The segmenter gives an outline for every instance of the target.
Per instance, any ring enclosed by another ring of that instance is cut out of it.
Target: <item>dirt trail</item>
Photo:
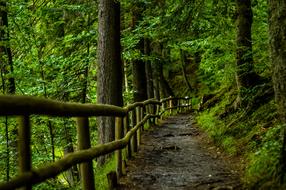
[[[197,189],[207,190],[210,189],[214,190],[233,189],[241,189],[238,175],[234,172],[229,170],[223,161],[213,156],[204,148],[202,148],[199,138],[197,138],[199,131],[192,126],[192,120],[189,115],[178,115],[180,116],[170,117],[163,122],[160,126],[155,126],[152,130],[145,132],[142,138],[143,140],[139,152],[134,159],[127,162],[127,175],[119,180],[120,186],[118,189],[151,190],[155,189],[170,190],[174,189],[178,190]]]

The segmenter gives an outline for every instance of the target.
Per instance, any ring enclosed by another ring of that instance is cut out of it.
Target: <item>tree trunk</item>
[[[286,2],[283,0],[269,0],[269,30],[270,38],[271,56],[273,71],[273,82],[275,94],[275,98],[278,109],[278,112],[280,116],[281,121],[284,127],[283,146],[281,153],[280,168],[281,181],[283,184],[286,168],[286,50],[285,52],[286,46],[286,37],[285,39],[286,31]]]
[[[120,35],[120,5],[119,1],[109,0],[99,0],[99,13],[98,20],[99,18],[99,23],[98,58],[97,81],[97,103],[106,104],[111,104],[115,105],[122,106],[123,102],[122,95],[122,65],[121,58]],[[98,117],[99,137],[99,143],[105,143],[114,140],[114,118],[106,117]],[[98,159],[98,165],[103,165],[105,162],[108,156],[103,156]]]
[[[134,90],[133,97],[133,101],[135,102],[142,101],[147,99],[147,84],[145,67],[145,63],[141,57],[139,58],[138,58],[132,62],[133,85],[133,92]],[[143,4],[137,3],[135,1],[134,5],[135,7],[133,8],[132,15],[132,26],[131,24],[132,29],[136,29],[135,28],[138,23],[138,21],[141,21],[142,17],[142,12],[141,7],[142,9]],[[139,50],[140,54],[143,55],[144,53],[144,40],[145,39],[141,38],[136,46],[136,49]]]
[[[186,72],[186,62],[188,61],[184,51],[182,50],[180,50],[181,54],[181,58],[182,72],[185,82],[190,92],[192,92],[193,89],[188,79]]]
[[[133,85],[134,95],[134,102],[143,101],[147,99],[147,90],[146,77],[145,66],[145,62],[142,60],[137,60],[132,63]],[[138,48],[141,52],[144,51],[144,41],[141,39],[138,45]]]
[[[128,77],[128,72],[127,74],[128,70],[127,72],[128,68],[128,65],[126,61],[124,63],[123,61],[124,73],[124,90],[127,94],[129,92]]]
[[[161,97],[170,97],[170,96],[174,97],[174,93],[165,77],[164,78],[164,73],[163,64],[165,64],[169,59],[170,49],[166,48],[165,49],[163,44],[159,44],[157,52],[161,55],[161,58],[158,63],[159,80],[160,88]]]
[[[259,80],[259,76],[254,72],[254,68],[253,64],[254,64],[252,52],[252,47],[251,28],[253,20],[253,15],[251,5],[251,0],[236,0],[237,14],[237,40],[236,60],[237,68],[237,84],[239,91],[243,90],[243,88],[250,88],[256,85]]]
[[[167,80],[165,79],[163,71],[163,65],[161,61],[159,62],[158,63],[159,80],[160,90],[161,95],[159,96],[164,97],[170,97],[170,96],[174,97],[174,93],[169,84]]]
[[[74,149],[73,145],[74,145],[72,137],[72,131],[70,127],[69,126],[68,120],[65,118],[62,119],[63,122],[64,136],[63,138],[65,143],[64,150],[64,155],[75,152],[74,151]],[[66,171],[67,179],[68,184],[69,182],[70,187],[74,186],[80,179],[79,170],[77,166],[77,164]],[[60,98],[65,102],[67,102],[69,99],[69,94],[66,92],[64,92],[62,97]],[[53,131],[52,129],[51,131]]]
[[[64,155],[66,155],[70,153],[74,152],[73,142],[71,134],[71,128],[70,130],[69,125],[66,119],[63,119],[63,123],[64,135],[65,144],[66,146],[64,148]],[[79,178],[79,171],[76,165],[70,168],[70,169],[66,171],[67,178],[67,182],[68,182],[70,187],[73,187],[77,182],[78,184]]]
[[[146,76],[147,86],[147,97],[148,99],[153,98],[154,98],[154,90],[153,79],[151,63],[149,60],[146,60],[145,65]],[[150,40],[148,39],[144,39],[144,53],[146,57],[150,56],[150,51],[151,53],[150,46]]]
[[[153,73],[152,71],[153,78],[154,90],[154,95],[157,100],[160,100],[160,87],[159,83],[160,77],[158,65],[156,62],[154,62],[151,64],[152,68]]]

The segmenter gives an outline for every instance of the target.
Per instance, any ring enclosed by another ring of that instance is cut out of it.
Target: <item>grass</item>
[[[102,167],[96,167],[95,172],[95,179],[96,189],[99,190],[104,190],[108,189],[108,185],[107,176],[106,176],[109,172],[114,171],[115,171],[116,167],[116,163],[115,158],[113,155],[110,160]]]

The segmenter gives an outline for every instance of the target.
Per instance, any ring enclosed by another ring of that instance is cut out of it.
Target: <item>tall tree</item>
[[[142,59],[138,59],[138,60],[133,61],[132,65],[133,81],[134,98],[134,102],[142,101],[147,99],[147,83],[146,78],[145,63]],[[144,51],[144,43],[142,38],[139,43],[138,48],[139,48],[141,53],[144,53],[141,51]]]
[[[146,59],[145,65],[146,77],[147,85],[146,83],[147,91],[147,99],[154,98],[154,88],[153,79],[152,70],[151,61],[148,59]],[[146,57],[150,56],[151,51],[150,46],[150,40],[146,38],[144,40],[144,53]]]
[[[110,104],[115,105],[122,106],[123,102],[122,93],[122,65],[121,58],[120,35],[120,5],[119,1],[109,0],[99,0],[99,12],[98,16],[99,22],[98,31],[99,29],[98,52],[98,58],[97,81],[97,103],[104,104]],[[107,117],[98,117],[99,137],[99,143],[105,143],[114,140],[114,119]],[[99,158],[98,161],[99,165],[105,163],[107,157],[105,156]]]
[[[193,89],[188,79],[186,71],[186,62],[188,61],[186,53],[185,54],[184,50],[181,49],[180,51],[181,55],[181,61],[182,73],[186,84],[190,92],[193,90]]]
[[[286,0],[269,0],[269,30],[270,38],[271,56],[273,71],[273,82],[276,102],[281,121],[283,125],[284,134],[283,139],[283,145],[281,154],[280,167],[281,165],[280,171],[282,182],[285,175],[286,167],[286,50]]]
[[[142,101],[147,99],[147,83],[146,78],[145,63],[141,56],[132,61],[132,65],[133,81],[133,85],[134,95],[133,93],[134,102]],[[135,0],[134,6],[132,9],[132,29],[136,29],[136,27],[142,19],[142,7],[144,7],[144,4],[138,3]],[[135,48],[140,52],[140,56],[144,54],[144,39],[141,37],[136,47]]]
[[[237,44],[236,56],[237,72],[237,83],[239,91],[241,91],[243,87],[244,88],[248,88],[252,87],[256,84],[257,84],[258,75],[254,72],[254,65],[252,47],[252,43],[251,30],[253,19],[253,14],[251,4],[251,0],[236,0],[237,16],[237,36],[236,40]]]

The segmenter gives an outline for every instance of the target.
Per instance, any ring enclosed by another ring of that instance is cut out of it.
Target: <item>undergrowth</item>
[[[104,190],[109,189],[108,184],[107,178],[107,174],[112,171],[115,171],[116,167],[115,157],[114,156],[110,158],[110,159],[104,166],[100,167],[94,167],[95,186],[97,190]],[[80,182],[78,184],[71,186],[70,186],[67,184],[60,183],[56,183],[53,181],[42,183],[33,187],[33,189],[40,190],[45,189],[50,190],[48,189],[69,190],[78,190],[82,189]],[[96,165],[96,162],[94,162],[94,165]],[[59,178],[61,177],[62,178],[60,175]]]
[[[116,163],[114,155],[104,166],[100,167],[96,167],[95,174],[95,183],[96,189],[100,190],[104,190],[108,189],[108,187],[107,174],[112,171],[115,171],[116,169]]]
[[[224,150],[228,154],[234,156],[241,156],[246,163],[243,173],[242,181],[246,186],[247,188],[256,189],[280,189],[284,187],[277,186],[277,171],[282,144],[281,135],[282,128],[276,119],[276,110],[273,100],[263,104],[254,110],[245,114],[245,110],[236,110],[235,112],[229,113],[224,117],[220,119],[220,114],[227,109],[230,104],[229,100],[231,95],[226,93],[222,99],[216,104],[214,106],[199,113],[196,118],[199,125],[209,136],[214,142],[218,146]]]

